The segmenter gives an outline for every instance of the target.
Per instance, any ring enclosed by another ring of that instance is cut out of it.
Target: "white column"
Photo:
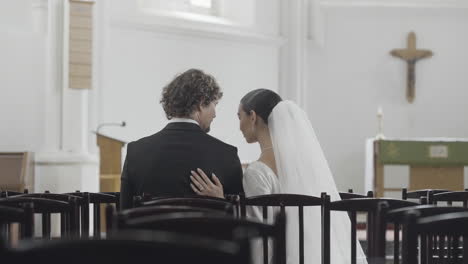
[[[46,0],[32,0],[31,5],[32,3],[32,10],[31,8],[32,14],[32,21],[33,31],[36,33],[45,34],[47,29],[48,1]]]
[[[91,154],[88,149],[88,142],[91,135],[89,124],[90,116],[96,114],[89,111],[89,102],[90,92],[86,90],[74,90],[68,88],[68,55],[68,1],[60,0],[49,0],[47,8],[47,43],[46,86],[45,123],[46,121],[44,143],[41,150],[36,156],[36,173],[35,192],[42,192],[46,190],[57,193],[70,192],[77,190],[95,192],[99,191],[99,166],[97,153]]]
[[[319,0],[309,0],[308,17],[308,38],[317,46],[322,47],[325,45],[324,18],[324,11],[322,6]]]
[[[281,3],[281,36],[287,39],[287,43],[281,48],[280,57],[280,93],[287,99],[293,100],[302,107],[304,106],[304,96],[303,96],[306,83],[306,58],[307,54],[306,50],[307,40],[307,17],[308,9],[307,0],[297,0],[291,1],[283,0]]]
[[[315,59],[310,57],[310,50],[314,47],[324,47],[323,11],[321,7],[320,0],[296,0],[292,1],[286,0],[281,0],[281,21],[280,26],[282,38],[287,39],[287,44],[282,47],[280,59],[280,93],[287,99],[295,100],[304,110],[308,95],[310,74],[308,61]]]
[[[103,123],[102,116],[101,117],[102,109],[101,105],[102,91],[101,87],[104,87],[103,79],[104,70],[106,66],[104,63],[105,61],[106,52],[108,49],[109,29],[108,24],[109,26],[110,2],[107,0],[100,0],[95,3],[94,30],[94,39],[93,61],[94,65],[93,70],[93,89],[89,91],[89,96],[88,100],[89,108],[89,114],[88,125],[91,131],[95,131],[99,124]],[[91,133],[90,137],[88,137],[88,146],[89,152],[99,156],[99,149],[97,145],[97,139],[95,134]]]

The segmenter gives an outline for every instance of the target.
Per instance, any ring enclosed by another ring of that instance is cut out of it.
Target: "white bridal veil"
[[[331,197],[331,201],[341,200],[331,172],[331,171],[307,114],[292,101],[281,101],[274,108],[268,119],[268,124],[275,154],[278,176],[282,193],[300,194],[320,197],[321,192],[325,192]],[[331,264],[350,263],[351,246],[350,220],[346,212],[331,212]],[[309,209],[304,209],[304,239],[305,263],[320,263],[321,255],[321,225],[319,208]],[[287,216],[287,263],[298,263],[298,250],[299,246],[298,237],[298,211],[289,210]],[[361,247],[357,242],[357,253],[358,263],[367,263]]]

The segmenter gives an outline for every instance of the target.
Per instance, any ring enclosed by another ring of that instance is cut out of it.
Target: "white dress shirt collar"
[[[191,123],[195,124],[199,126],[199,123],[196,121],[192,119],[186,118],[173,118],[168,122],[171,123],[180,122]]]

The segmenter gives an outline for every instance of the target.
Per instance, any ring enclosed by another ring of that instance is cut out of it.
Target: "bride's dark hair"
[[[268,118],[273,109],[282,99],[278,94],[273,91],[266,89],[260,88],[262,89],[256,89],[248,93],[242,98],[240,102],[244,111],[249,115],[252,110],[258,115],[262,118],[266,125],[268,122]]]

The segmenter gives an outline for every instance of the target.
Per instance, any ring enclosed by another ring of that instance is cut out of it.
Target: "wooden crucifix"
[[[402,59],[406,61],[408,66],[407,69],[407,90],[406,95],[408,102],[412,103],[414,101],[415,93],[415,65],[418,60],[431,57],[433,55],[432,51],[428,50],[422,50],[416,49],[416,36],[414,32],[410,32],[408,35],[408,47],[405,49],[395,49],[391,51],[391,55]]]

